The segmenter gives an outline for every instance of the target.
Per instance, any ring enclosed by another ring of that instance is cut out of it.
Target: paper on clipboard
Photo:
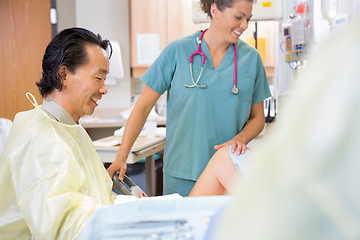
[[[137,64],[152,64],[158,56],[160,53],[160,39],[159,34],[136,34]]]

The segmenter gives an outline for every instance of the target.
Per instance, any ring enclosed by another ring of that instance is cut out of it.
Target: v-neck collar
[[[223,58],[217,68],[215,69],[213,64],[212,57],[211,57],[209,49],[205,40],[203,39],[201,43],[201,50],[205,55],[206,56],[205,67],[211,68],[212,70],[216,72],[221,71],[227,66],[233,62],[234,62],[234,49],[233,44],[230,44]],[[196,37],[200,37],[201,31],[199,32],[200,34]]]

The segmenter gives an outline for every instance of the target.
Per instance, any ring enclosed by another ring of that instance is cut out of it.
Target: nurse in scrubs
[[[120,180],[125,173],[126,169],[126,160],[130,150],[141,130],[151,109],[162,94],[167,90],[167,140],[164,155],[164,194],[178,193],[184,196],[188,195],[213,154],[222,147],[229,148],[238,155],[245,153],[248,143],[262,131],[265,122],[263,106],[263,101],[270,96],[269,86],[262,61],[258,51],[239,39],[240,35],[247,29],[249,21],[252,15],[253,0],[200,0],[203,11],[212,19],[208,30],[198,31],[191,35],[174,41],[169,44],[141,78],[146,85],[127,122],[122,142],[115,161],[107,170],[111,177],[116,171],[120,171]],[[194,52],[198,53],[192,56]]]

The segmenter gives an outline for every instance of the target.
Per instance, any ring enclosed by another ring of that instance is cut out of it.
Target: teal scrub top
[[[201,30],[194,34],[174,41],[167,45],[160,55],[140,79],[157,93],[162,94],[167,91],[167,98],[166,145],[164,155],[164,173],[174,177],[196,181],[212,156],[215,152],[214,146],[230,140],[242,130],[250,115],[251,105],[262,101],[271,96],[265,71],[261,58],[257,50],[240,40],[236,43],[237,55],[237,86],[239,90],[238,94],[234,95],[231,90],[234,84],[234,50],[231,44],[220,64],[215,71],[205,40],[201,44],[201,49],[206,57],[205,66],[198,84],[208,86],[204,88],[186,88],[184,84],[193,85],[190,74],[189,61],[191,54],[197,50],[198,44],[196,40],[200,37]],[[200,72],[202,59],[199,54],[193,58],[193,73],[195,82]]]

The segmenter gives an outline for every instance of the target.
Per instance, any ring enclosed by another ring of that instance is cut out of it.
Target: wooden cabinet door
[[[145,72],[149,65],[139,64],[137,61],[137,49],[136,34],[159,34],[159,44],[160,52],[170,42],[175,39],[191,34],[200,29],[205,29],[210,24],[196,24],[192,22],[192,0],[130,0],[130,36],[131,58],[131,67],[132,77],[138,78]]]
[[[168,0],[130,0],[130,43],[130,51],[131,55],[130,60],[130,64],[132,72],[132,77],[140,77],[142,74],[149,66],[144,64],[139,64],[137,60],[137,47],[136,38],[137,34],[159,34],[159,49],[162,50],[168,42],[167,35],[167,5]]]
[[[168,0],[168,10],[167,8],[168,16],[168,40],[169,42],[174,40],[194,33],[199,30],[203,30],[209,27],[210,23],[194,23],[192,19],[192,0]]]
[[[25,96],[25,92],[31,92],[36,98],[38,102],[42,103],[42,99],[35,83],[41,78],[42,66],[42,59],[46,46],[51,40],[50,5],[50,0],[0,0],[0,71],[1,75],[0,80],[0,118],[7,118],[12,120],[17,112],[31,109],[32,106]]]

